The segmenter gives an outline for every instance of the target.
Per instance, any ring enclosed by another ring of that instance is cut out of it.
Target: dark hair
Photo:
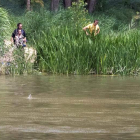
[[[94,20],[94,24],[96,22],[98,22],[98,20]]]
[[[23,23],[18,23],[17,26],[18,28],[20,24],[21,24]]]
[[[18,29],[17,32],[20,30],[22,29]]]

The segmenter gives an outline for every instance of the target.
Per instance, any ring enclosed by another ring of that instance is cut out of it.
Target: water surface
[[[140,77],[96,76],[55,76],[51,75],[43,76],[18,76],[14,77],[6,76],[0,76],[0,139],[3,140],[64,140],[140,140]],[[31,93],[33,99],[28,99],[28,97]]]

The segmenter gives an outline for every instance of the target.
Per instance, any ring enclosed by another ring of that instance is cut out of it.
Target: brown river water
[[[45,76],[41,75],[37,76],[33,75],[34,76],[17,76],[13,77],[9,76],[0,76],[0,140],[140,140],[140,77],[136,77],[98,76],[65,76],[47,75]],[[30,94],[32,95],[32,99],[27,99]]]

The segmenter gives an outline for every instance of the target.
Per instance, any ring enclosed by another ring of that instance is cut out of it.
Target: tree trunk
[[[27,10],[30,11],[31,9],[31,1],[29,0],[27,0]]]
[[[55,11],[56,12],[58,10],[59,6],[59,0],[51,0],[51,11]]]
[[[89,9],[89,6],[90,0],[84,0],[84,3],[88,4],[84,7],[87,9]]]
[[[93,13],[95,11],[96,1],[98,0],[90,0],[88,5],[88,9],[89,13]]]
[[[67,8],[71,6],[72,2],[72,0],[64,0],[65,8]]]

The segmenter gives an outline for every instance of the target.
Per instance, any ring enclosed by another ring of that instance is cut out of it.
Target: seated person
[[[25,47],[26,45],[26,37],[23,36],[22,33],[21,29],[18,29],[17,34],[15,36],[15,45],[18,47]]]

